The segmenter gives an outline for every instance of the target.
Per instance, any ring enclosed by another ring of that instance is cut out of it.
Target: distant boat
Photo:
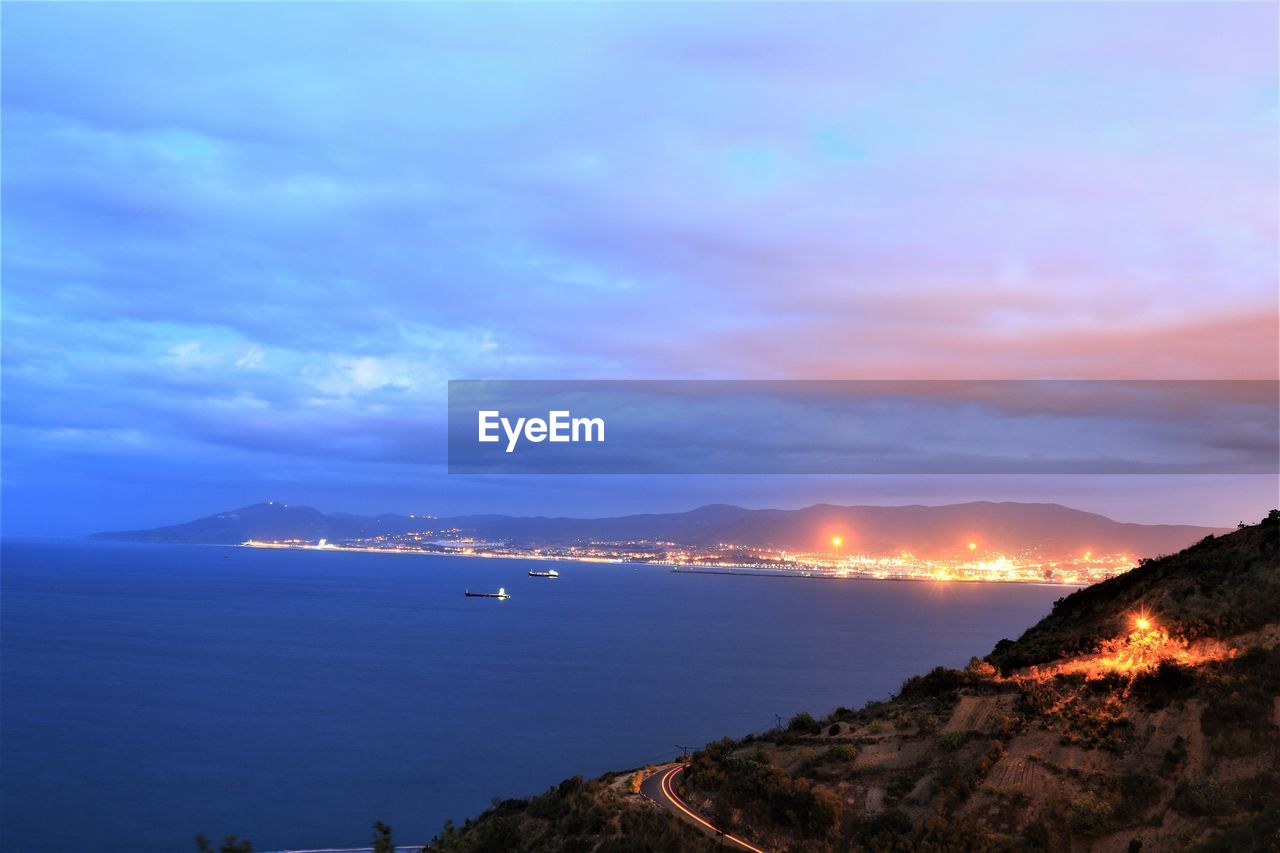
[[[553,569],[546,571],[538,571],[530,570],[527,574],[531,577],[556,578],[559,577],[558,571]]]
[[[499,588],[499,590],[495,593],[472,592],[468,590],[464,593],[466,597],[481,597],[503,599],[507,599],[511,597],[510,594],[506,593],[504,588]]]

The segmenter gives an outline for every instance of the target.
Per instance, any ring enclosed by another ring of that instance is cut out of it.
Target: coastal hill
[[[478,515],[441,518],[392,514],[369,516],[323,513],[313,508],[266,502],[180,524],[143,530],[96,533],[93,538],[123,541],[204,544],[237,544],[250,539],[274,541],[326,539],[340,541],[410,533],[451,534],[524,545],[566,545],[585,542],[665,541],[694,547],[721,543],[804,552],[829,550],[831,536],[841,535],[846,553],[893,554],[906,550],[923,557],[946,556],[976,539],[984,550],[1014,554],[1033,547],[1046,557],[1078,555],[1087,549],[1099,554],[1160,554],[1175,551],[1222,529],[1198,526],[1129,524],[1055,504],[974,502],[940,506],[840,506],[821,504],[795,510],[749,509],[727,505],[710,505],[686,512],[583,519]]]
[[[696,817],[759,850],[984,851],[1275,851],[1280,840],[1280,513],[1274,510],[1261,523],[1220,535],[1059,600],[1047,618],[960,671],[942,668],[907,680],[896,697],[855,710],[840,708],[819,718],[804,714],[762,735],[713,742],[674,766],[628,770],[588,781],[576,777],[529,799],[503,801],[460,828],[448,826],[428,849],[456,853],[487,851],[711,850],[721,842]],[[655,796],[654,779],[677,780]]]

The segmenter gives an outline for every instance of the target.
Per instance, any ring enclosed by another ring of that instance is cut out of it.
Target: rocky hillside
[[[1025,632],[1016,643],[1003,641],[987,659],[1005,670],[1041,663],[1095,648],[1101,640],[1126,633],[1135,614],[1142,612],[1157,615],[1187,639],[1210,637],[1224,638],[1258,629],[1280,619],[1280,574],[1276,570],[1277,525],[1273,516],[1261,524],[1242,528],[1225,537],[1208,536],[1177,554],[1160,559],[1145,559],[1131,571],[1079,591],[1058,602],[1050,615]]]
[[[1274,510],[1262,523],[1204,541],[1178,554],[1146,562],[1130,574],[1071,595],[1017,641],[1002,641],[987,660],[975,660],[964,670],[939,669],[907,681],[896,698],[817,719],[803,714],[767,735],[718,741],[693,755],[678,792],[690,807],[723,829],[766,850],[977,851],[1272,851],[1280,848],[1280,513]],[[508,800],[461,828],[447,828],[432,850],[699,850],[717,843],[639,794],[642,769],[586,782],[571,780],[531,800]]]

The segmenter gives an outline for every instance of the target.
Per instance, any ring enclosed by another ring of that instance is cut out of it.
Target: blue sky
[[[820,5],[8,4],[3,28],[3,459],[5,532],[62,533],[167,522],[268,498],[349,511],[589,513],[686,508],[711,500],[760,505],[999,498],[1056,500],[1130,519],[1232,523],[1276,504],[1275,478],[624,478],[448,478],[443,472],[445,384],[449,378],[1277,378],[1277,8],[1270,4],[954,4]]]

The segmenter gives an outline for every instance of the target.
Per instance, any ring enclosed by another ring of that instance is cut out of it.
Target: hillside
[[[1131,571],[1081,590],[1056,603],[1052,613],[1023,634],[1016,643],[1002,642],[986,660],[1006,670],[1037,664],[1095,647],[1103,639],[1125,633],[1132,615],[1141,611],[1157,614],[1164,621],[1175,625],[1184,638],[1227,637],[1258,629],[1280,619],[1280,577],[1275,567],[1276,524],[1266,523],[1244,528],[1224,537],[1210,536],[1176,554],[1162,559],[1144,559]]]
[[[796,510],[753,510],[727,505],[710,505],[686,512],[587,519],[486,515],[437,518],[391,514],[375,516],[325,514],[313,508],[266,502],[180,524],[142,530],[96,533],[93,538],[126,541],[213,544],[237,544],[248,539],[330,541],[420,532],[468,535],[485,541],[505,541],[517,544],[571,544],[585,542],[665,541],[698,547],[727,541],[749,547],[768,547],[796,551],[827,550],[832,534],[842,535],[849,553],[894,554],[906,550],[923,557],[953,555],[970,540],[980,540],[984,549],[1011,554],[1034,548],[1046,557],[1077,556],[1083,552],[1141,554],[1173,552],[1221,529],[1195,526],[1129,524],[1055,504],[973,502],[940,506],[848,506],[818,505]]]
[[[325,514],[314,508],[268,501],[178,524],[138,530],[100,532],[91,534],[90,538],[102,540],[181,544],[238,544],[249,539],[315,541],[321,538],[334,540],[406,532],[421,529],[426,520],[409,516],[389,514],[369,517],[343,514]]]
[[[1071,595],[1017,641],[1002,641],[986,660],[974,659],[965,670],[938,669],[907,681],[895,699],[816,718],[803,714],[766,735],[718,741],[693,754],[674,789],[693,812],[763,850],[982,851],[1276,851],[1280,839],[1280,513],[1273,510],[1263,522],[1148,562],[1131,574]],[[585,782],[577,778],[534,798],[505,801],[460,829],[449,827],[430,849],[444,851],[518,850],[567,851],[710,849],[717,842],[639,793],[650,767]]]

